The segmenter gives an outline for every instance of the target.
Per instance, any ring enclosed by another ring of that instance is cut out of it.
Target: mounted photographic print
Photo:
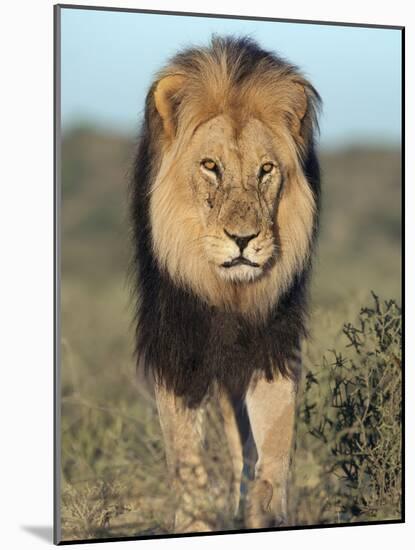
[[[354,525],[403,521],[402,330],[402,198],[403,28],[246,17],[55,5],[55,306],[55,543],[64,543]]]

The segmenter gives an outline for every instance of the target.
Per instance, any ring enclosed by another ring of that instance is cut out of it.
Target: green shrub
[[[323,496],[324,503],[323,520],[332,522],[335,517],[340,521],[368,521],[376,519],[399,519],[401,515],[401,454],[402,450],[401,419],[402,380],[401,365],[401,311],[395,301],[391,300],[381,303],[378,297],[373,293],[373,306],[361,309],[358,324],[345,324],[343,332],[348,341],[345,353],[333,350],[329,358],[325,357],[322,365],[306,374],[305,389],[300,409],[300,416],[305,428],[305,437],[314,438],[319,442],[314,452],[318,453],[318,460],[327,477]]]

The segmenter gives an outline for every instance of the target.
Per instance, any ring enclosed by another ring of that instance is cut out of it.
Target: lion
[[[234,472],[232,508],[236,515],[239,506],[243,456],[234,404],[245,406],[257,454],[255,474],[246,498],[245,527],[253,529],[286,525],[288,484],[295,425],[296,397],[301,364],[300,345],[307,334],[306,325],[308,286],[318,227],[320,203],[320,176],[315,144],[320,96],[297,68],[248,38],[213,37],[208,47],[191,48],[177,54],[156,77],[148,92],[142,129],[134,166],[131,202],[137,296],[136,349],[138,366],[152,375],[171,484],[175,496],[174,523],[175,533],[213,531],[217,524],[205,511],[203,501],[209,489],[209,477],[203,459],[203,414],[208,400],[216,395],[221,410]]]

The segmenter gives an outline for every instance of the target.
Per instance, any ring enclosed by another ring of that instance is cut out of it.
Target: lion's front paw
[[[282,526],[287,524],[287,519],[284,513],[275,510],[275,503],[277,500],[271,483],[265,480],[258,480],[254,482],[249,493],[246,506],[245,517],[246,528],[255,529],[277,527]]]
[[[180,533],[200,533],[214,531],[213,527],[206,522],[202,520],[194,520],[189,523],[184,523],[180,525],[176,525],[175,529],[175,533],[179,534]]]

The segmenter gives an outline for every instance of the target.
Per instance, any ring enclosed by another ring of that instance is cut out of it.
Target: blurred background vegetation
[[[304,344],[304,377],[299,402],[299,416],[290,505],[290,521],[296,525],[400,518],[401,313],[401,162],[399,149],[357,146],[321,152],[323,179],[323,206],[321,231],[311,292],[310,340]],[[171,515],[162,440],[153,398],[136,376],[133,356],[132,303],[127,274],[130,251],[127,193],[130,168],[135,146],[133,139],[80,125],[64,134],[62,145],[62,274],[61,297],[62,331],[62,465],[62,537],[66,540],[169,532]],[[223,481],[229,475],[227,451],[222,444],[221,428],[212,409],[208,438],[211,476],[219,469]],[[221,529],[243,528],[241,522],[224,519]]]

